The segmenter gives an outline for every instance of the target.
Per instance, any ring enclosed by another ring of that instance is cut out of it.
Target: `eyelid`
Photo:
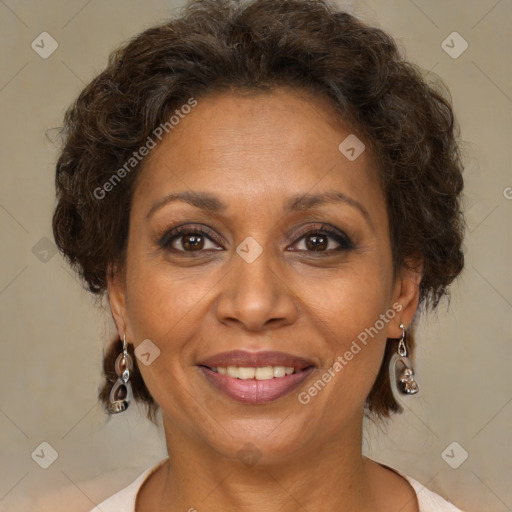
[[[181,236],[188,234],[199,234],[205,236],[215,243],[221,245],[226,243],[223,239],[207,226],[202,224],[191,224],[185,223],[170,229],[166,229],[162,235],[158,237],[158,245],[162,248],[167,248],[170,244],[172,240]]]
[[[336,239],[336,240],[341,246],[345,250],[354,248],[354,244],[348,235],[339,229],[335,227],[325,223],[320,223],[316,226],[308,225],[300,229],[298,232],[293,235],[296,240],[292,243],[294,244],[303,239],[307,235],[311,233],[324,233],[331,237]]]
[[[173,240],[187,234],[199,234],[204,236],[214,243],[221,246],[226,243],[224,239],[214,231],[204,224],[189,224],[185,223],[170,229],[166,229],[163,235],[158,237],[158,244],[162,249],[167,249]],[[326,223],[318,223],[314,225],[309,224],[301,228],[297,232],[293,234],[294,241],[292,242],[292,246],[296,244],[309,234],[318,233],[323,233],[332,238],[340,245],[340,248],[335,250],[344,250],[353,249],[354,245],[349,236],[339,229]],[[189,252],[185,251],[176,250],[179,252]],[[198,253],[207,251],[197,251]],[[329,253],[328,250],[323,252]]]

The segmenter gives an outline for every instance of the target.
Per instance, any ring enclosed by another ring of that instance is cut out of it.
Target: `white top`
[[[89,512],[135,512],[135,507],[137,495],[144,482],[154,471],[168,460],[168,457],[143,472],[139,477],[129,485],[95,507]],[[388,468],[399,474],[407,480],[413,488],[416,493],[419,506],[419,512],[463,512],[438,495],[432,492],[415,480],[407,476],[392,468]]]

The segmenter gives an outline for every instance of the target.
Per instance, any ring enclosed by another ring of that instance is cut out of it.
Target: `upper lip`
[[[271,351],[251,352],[240,350],[231,351],[220,353],[206,359],[200,361],[198,365],[206,366],[212,368],[233,366],[244,367],[282,366],[289,367],[293,367],[297,372],[311,366],[315,366],[314,362],[305,358],[282,352],[276,351]]]

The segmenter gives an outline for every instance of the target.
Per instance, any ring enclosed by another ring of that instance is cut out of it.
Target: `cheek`
[[[179,342],[178,332],[184,328],[190,322],[183,322],[199,306],[213,286],[214,282],[210,274],[203,273],[194,278],[194,269],[189,269],[185,271],[173,269],[163,261],[157,262],[140,255],[135,254],[127,261],[127,282],[128,314],[136,341],[148,338],[163,341],[170,338]]]
[[[202,282],[196,282],[195,286],[176,278],[172,271],[162,263],[158,264],[133,254],[127,265],[127,309],[131,331],[135,348],[145,340],[149,339],[158,349],[158,356],[148,365],[138,363],[139,370],[151,395],[164,411],[174,411],[173,415],[177,418],[182,416],[181,411],[192,411],[195,405],[188,402],[193,390],[188,387],[187,373],[190,369],[185,366],[190,359],[190,344],[200,320],[197,315],[201,302],[209,287]]]
[[[206,313],[205,309],[219,279],[211,273],[199,273],[192,269],[173,269],[163,261],[157,262],[146,257],[142,251],[138,253],[134,251],[129,256],[127,263],[127,310],[131,332],[135,347],[148,338],[159,350],[159,356],[148,366],[138,364],[142,376],[151,394],[160,405],[166,404],[170,408],[183,408],[187,404],[181,403],[183,393],[188,397],[191,391],[186,391],[187,373],[190,369],[194,348],[200,337],[201,326]],[[173,407],[170,402],[179,401]],[[174,389],[175,393],[169,393],[169,389]]]
[[[354,338],[368,327],[373,326],[381,314],[385,313],[390,306],[393,289],[391,265],[387,263],[387,258],[363,257],[356,257],[352,264],[335,271],[332,275],[320,278],[306,275],[302,280],[297,279],[296,286],[300,289],[306,311],[323,321],[332,328],[333,333],[341,340],[345,341],[349,338]]]
[[[392,295],[392,274],[385,258],[362,262],[337,274],[336,278],[328,280],[308,280],[302,286],[305,309],[317,331],[321,331],[323,339],[328,340],[329,360],[324,363],[326,371],[338,360],[336,377],[331,380],[329,401],[342,402],[352,401],[362,404],[369,392],[378,373],[384,353],[388,326],[397,313],[390,303]],[[324,376],[329,380],[329,375]]]

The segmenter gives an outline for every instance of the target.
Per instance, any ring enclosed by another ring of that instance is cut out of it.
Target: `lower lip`
[[[310,367],[297,373],[281,377],[264,380],[234,378],[224,374],[220,374],[204,366],[198,366],[207,379],[211,383],[218,389],[236,401],[249,404],[264,404],[273,401],[290,393],[301,385],[313,371],[314,367]]]

